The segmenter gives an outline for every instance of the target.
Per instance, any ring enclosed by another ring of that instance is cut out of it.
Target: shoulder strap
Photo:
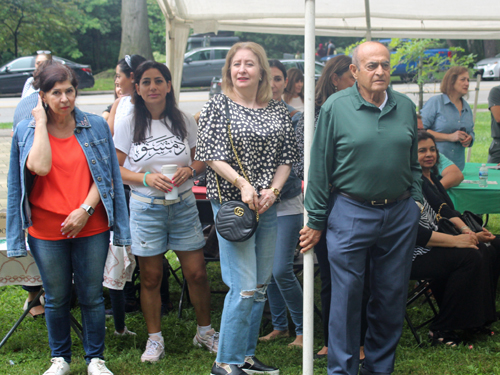
[[[230,118],[229,108],[227,95],[226,97],[225,95],[225,112],[228,130],[228,134],[231,145],[236,158],[236,159],[241,171],[248,183],[250,183],[250,181],[244,170],[242,165],[240,161],[235,147],[232,139],[230,127],[231,123]],[[219,183],[217,176],[217,173],[215,173],[220,203],[222,204],[222,198]],[[258,211],[256,206],[255,210],[257,221],[259,220],[259,215],[257,211]]]

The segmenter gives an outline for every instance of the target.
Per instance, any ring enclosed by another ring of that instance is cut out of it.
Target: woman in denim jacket
[[[28,229],[28,243],[41,274],[46,295],[46,319],[53,364],[44,374],[64,375],[69,373],[69,364],[71,360],[70,314],[71,289],[73,278],[81,306],[83,326],[83,342],[89,374],[112,374],[106,367],[103,360],[105,325],[104,305],[102,293],[103,272],[109,244],[109,229],[113,227],[115,245],[129,245],[131,241],[121,177],[110,131],[105,121],[100,117],[83,113],[75,107],[77,81],[73,71],[62,64],[54,64],[43,71],[39,77],[40,97],[37,107],[33,110],[34,120],[25,120],[18,125],[13,137],[8,180],[7,243],[9,256],[26,256],[24,230]]]

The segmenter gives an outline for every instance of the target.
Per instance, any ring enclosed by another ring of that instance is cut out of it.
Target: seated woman
[[[434,344],[443,343],[455,347],[460,341],[454,330],[465,330],[472,333],[494,334],[487,325],[496,320],[495,298],[500,258],[498,254],[500,240],[483,228],[483,232],[475,234],[463,223],[458,212],[454,210],[453,204],[436,175],[436,165],[440,160],[433,135],[424,131],[419,131],[419,139],[418,154],[423,173],[423,192],[426,199],[421,215],[417,243],[414,254],[411,275],[411,279],[433,279],[432,290],[439,307],[439,313],[430,326],[429,336]],[[438,232],[438,215],[449,218],[463,234],[455,236]]]

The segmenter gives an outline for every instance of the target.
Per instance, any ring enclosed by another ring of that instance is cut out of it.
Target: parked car
[[[494,57],[483,59],[476,63],[477,64],[473,67],[478,71],[474,74],[481,74],[482,78],[486,80],[491,80],[500,78],[500,54],[498,54]]]
[[[221,92],[222,77],[218,76],[214,76],[210,84],[209,99],[210,99],[216,94]],[[292,59],[288,60],[280,60],[284,65],[287,70],[291,68],[299,68],[303,73],[304,69],[304,60],[297,59]],[[317,82],[322,72],[324,65],[319,62],[315,62],[315,81]]]
[[[24,56],[16,59],[0,67],[0,93],[5,94],[12,94],[21,93],[27,79],[32,76],[35,69],[35,60],[36,56]],[[57,56],[53,56],[53,59],[66,65],[75,71],[78,81],[78,88],[80,89],[94,87],[94,81],[91,66],[77,63]]]
[[[181,87],[204,86],[209,86],[213,77],[221,75],[222,67],[224,66],[226,56],[231,47],[219,46],[221,47],[213,47],[197,48],[186,53],[185,52],[184,59]]]
[[[291,68],[297,68],[304,72],[304,60],[300,59],[290,59],[288,60],[279,60],[283,63],[287,70]],[[321,75],[322,71],[324,67],[324,64],[316,61],[315,64],[315,79],[316,83],[317,81]]]

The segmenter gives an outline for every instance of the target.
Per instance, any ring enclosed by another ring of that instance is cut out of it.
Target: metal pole
[[[475,97],[474,101],[473,112],[473,123],[475,127],[476,115],[477,111],[478,99],[480,87],[481,78],[481,74],[477,74],[476,79]],[[466,162],[469,163],[471,158],[471,153],[472,149],[470,146],[467,151],[467,157]]]
[[[366,36],[366,41],[371,41],[371,20],[370,7],[369,0],[365,0],[365,13],[367,29]]]
[[[307,191],[308,181],[308,171],[310,163],[310,152],[314,131],[315,91],[315,0],[305,0],[305,61],[304,78],[305,82],[304,95],[304,190]],[[314,333],[314,265],[313,250],[304,254],[303,261],[304,276],[303,299],[303,368],[302,375],[313,375],[313,355]],[[304,215],[304,225],[308,220],[307,212],[305,210]]]

